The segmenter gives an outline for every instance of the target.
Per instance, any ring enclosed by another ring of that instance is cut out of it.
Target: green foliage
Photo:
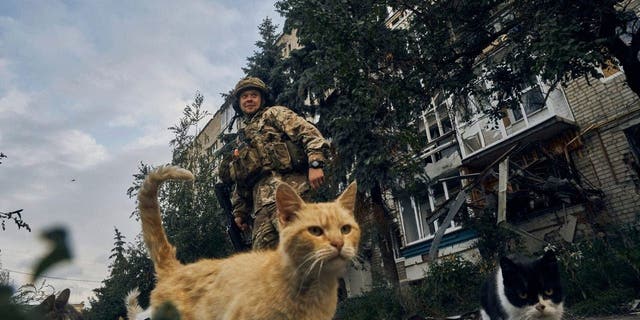
[[[495,213],[490,210],[485,210],[475,217],[462,216],[464,225],[474,230],[478,233],[478,238],[476,245],[482,257],[486,261],[497,261],[498,258],[514,251],[513,248],[520,248],[522,240],[517,234],[510,230],[505,228],[501,228],[496,225],[496,220]]]
[[[559,257],[563,278],[565,282],[566,305],[571,312],[580,315],[609,314],[618,314],[625,311],[623,304],[640,295],[640,226],[636,224],[607,232],[589,240],[561,247]]]
[[[11,298],[12,302],[19,305],[31,305],[36,304],[42,301],[47,297],[55,293],[55,288],[51,285],[46,282],[46,280],[43,280],[32,283],[25,284],[17,288],[16,292],[15,292]]]
[[[441,317],[468,312],[477,309],[479,305],[479,297],[480,287],[485,277],[478,265],[470,262],[458,256],[453,256],[450,258],[444,258],[430,265],[425,278],[421,283],[411,287],[411,295],[413,298],[413,305],[412,309],[419,313],[432,316]]]
[[[277,44],[279,36],[277,28],[279,27],[273,24],[271,19],[265,18],[258,27],[261,38],[255,44],[258,50],[254,51],[253,55],[247,58],[248,63],[246,67],[242,68],[246,76],[251,76],[260,78],[269,86],[269,94],[273,100],[278,98],[282,93],[286,84],[286,75],[283,71],[283,64],[281,56],[282,45]],[[294,106],[286,105],[296,111],[300,110],[292,107]]]
[[[627,46],[619,36],[625,32],[629,40],[640,31],[627,29],[627,23],[636,19],[631,8],[624,5],[622,0],[592,1],[545,1],[529,0],[519,1],[514,5],[502,0],[478,1],[473,0],[428,2],[416,0],[409,0],[392,4],[395,9],[406,10],[412,14],[409,27],[413,34],[408,40],[408,48],[415,60],[415,68],[406,71],[424,79],[425,85],[429,91],[490,98],[496,102],[496,106],[486,111],[495,118],[501,118],[501,109],[517,107],[521,92],[535,76],[552,85],[587,76],[600,77],[599,68],[614,57],[624,66],[629,86],[640,95],[640,84],[637,80],[640,63],[637,58],[638,45]],[[632,41],[639,41],[637,36]]]
[[[478,309],[480,287],[485,277],[485,273],[481,272],[480,266],[458,257],[451,257],[431,264],[424,280],[399,289],[395,289],[383,286],[377,287],[361,296],[348,299],[340,303],[336,315],[336,319],[402,319],[407,316],[416,314],[439,318],[472,311]]]
[[[203,258],[227,256],[231,251],[229,241],[223,228],[224,217],[215,197],[214,188],[215,180],[213,158],[208,152],[202,151],[209,138],[205,136],[197,136],[199,123],[209,115],[202,107],[203,96],[197,92],[193,103],[186,106],[177,124],[169,128],[175,135],[170,144],[173,148],[172,164],[191,170],[197,178],[192,184],[169,182],[163,185],[159,193],[159,199],[162,209],[163,224],[170,242],[177,247],[178,259],[184,262],[191,262]],[[138,287],[141,293],[139,304],[144,307],[148,306],[150,293],[154,286],[153,266],[141,237],[137,237],[134,243],[127,244],[117,228],[111,256],[110,275],[101,288],[95,289],[96,299],[90,300],[91,308],[88,319],[114,319],[125,314],[123,299],[132,288]],[[128,197],[135,197],[148,173],[154,168],[149,165],[140,162],[139,172],[133,175],[134,179],[133,184],[127,191]],[[137,209],[131,215],[136,219],[140,219]]]
[[[411,138],[416,129],[408,123],[426,106],[423,94],[419,100],[416,93],[423,93],[418,79],[408,79],[394,69],[395,60],[403,60],[406,56],[405,31],[388,29],[384,24],[387,12],[384,1],[311,1],[290,0],[277,2],[276,6],[287,18],[286,30],[297,28],[300,42],[304,48],[293,53],[285,62],[291,81],[291,93],[296,95],[293,104],[310,97],[319,104],[320,121],[317,126],[325,136],[331,139],[339,161],[334,162],[334,168],[339,176],[353,174],[361,190],[367,190],[382,182],[389,187],[397,184],[401,177],[413,176],[407,165],[413,157],[404,146],[413,142]]]
[[[124,253],[126,252],[124,237],[117,228],[114,228],[114,247],[111,251],[112,253],[109,257],[111,263],[109,266],[110,274],[108,279],[102,281],[103,286],[93,290],[95,294],[96,298],[89,298],[90,310],[87,315],[87,319],[116,319],[120,316],[124,316],[126,312],[123,300],[128,291],[132,289],[131,285],[135,276],[127,270],[130,268],[127,258]]]
[[[228,255],[231,251],[231,245],[224,229],[226,219],[215,195],[215,166],[213,156],[204,148],[212,137],[204,135],[197,137],[193,136],[189,137],[186,133],[192,131],[197,132],[198,124],[206,114],[202,109],[203,96],[196,94],[194,103],[185,107],[184,116],[179,120],[180,126],[171,127],[177,137],[172,142],[175,151],[172,164],[180,166],[193,172],[196,178],[192,185],[181,183],[170,182],[165,185],[160,195],[163,212],[163,222],[170,241],[177,247],[178,257],[182,262],[192,262],[202,258],[220,257]]]
[[[565,294],[565,307],[571,316],[589,316],[624,313],[629,308],[625,304],[640,295],[640,225],[639,224],[612,229],[594,238],[572,244],[565,244],[555,249],[558,255]],[[439,260],[430,265],[425,278],[399,291],[383,287],[379,287],[359,297],[347,299],[339,305],[336,319],[399,319],[414,314],[439,318],[476,310],[479,306],[479,296],[481,284],[490,272],[496,269],[494,258],[484,259],[479,263],[474,264],[458,256]]]
[[[357,320],[371,320],[376,319],[383,320],[387,319],[390,320],[401,319],[404,312],[400,298],[400,296],[396,290],[386,287],[378,287],[360,296],[347,299],[341,302],[338,306],[334,319]]]

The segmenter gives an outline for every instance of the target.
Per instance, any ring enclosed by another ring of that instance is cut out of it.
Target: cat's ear
[[[500,263],[501,271],[503,279],[503,283],[508,286],[511,286],[517,283],[518,275],[519,273],[518,268],[514,261],[507,257],[500,258]]]
[[[56,308],[61,309],[66,305],[67,305],[69,297],[70,297],[70,289],[67,288],[63,290],[55,300],[55,304]]]
[[[337,202],[343,207],[349,210],[349,212],[354,212],[355,206],[356,197],[357,189],[357,185],[356,181],[353,181],[342,194],[338,197]]]
[[[500,266],[504,274],[504,272],[507,272],[508,273],[516,269],[517,268],[514,262],[509,258],[505,256],[500,258]]]
[[[276,192],[276,205],[278,214],[278,218],[281,225],[285,226],[297,218],[296,213],[300,211],[305,202],[300,198],[295,190],[290,186],[286,183],[283,182],[277,187]]]

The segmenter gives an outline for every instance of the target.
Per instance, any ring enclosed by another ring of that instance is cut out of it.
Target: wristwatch
[[[318,169],[319,168],[323,168],[324,166],[324,162],[316,160],[314,160],[310,162],[309,165],[310,168]]]

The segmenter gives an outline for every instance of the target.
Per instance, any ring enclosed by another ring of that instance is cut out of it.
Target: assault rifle
[[[226,230],[229,237],[236,252],[244,251],[250,249],[251,238],[248,232],[243,231],[236,225],[232,211],[232,207],[230,199],[230,185],[223,183],[215,183],[215,194],[227,220]]]

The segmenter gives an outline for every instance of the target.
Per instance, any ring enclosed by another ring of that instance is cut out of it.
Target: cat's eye
[[[519,292],[521,293],[518,293],[519,298],[522,299],[526,299],[528,297],[527,293],[523,292]]]
[[[310,233],[315,236],[321,236],[323,233],[323,229],[317,226],[313,226],[308,228],[309,233]]]
[[[341,227],[341,233],[344,234],[348,234],[351,230],[351,226],[349,225],[345,225]]]
[[[553,289],[549,288],[551,289],[546,289],[544,292],[545,295],[547,296],[551,296],[553,293],[554,292]]]

